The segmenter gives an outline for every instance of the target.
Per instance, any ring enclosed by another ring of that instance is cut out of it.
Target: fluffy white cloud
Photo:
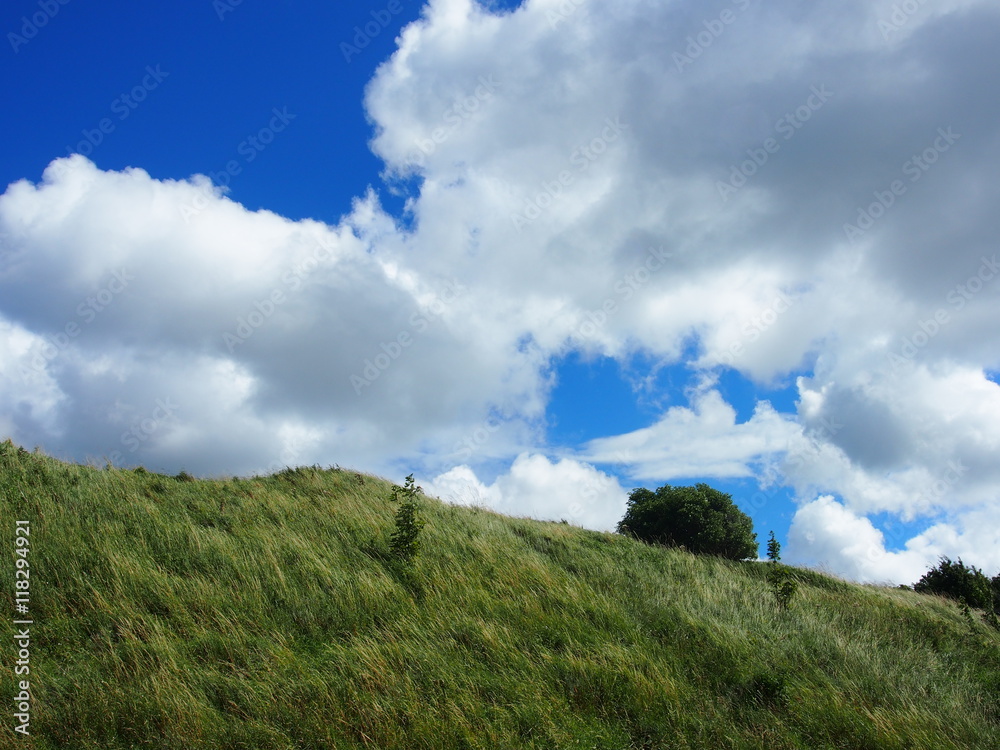
[[[815,380],[800,379],[800,415],[808,437],[794,449],[785,471],[806,495],[815,486],[837,492],[856,509],[865,512],[891,511],[907,517],[944,510],[955,511],[997,501],[1000,470],[995,459],[1000,443],[1000,386],[986,378],[984,371],[942,363],[932,369],[915,364],[896,372],[860,371],[855,377],[818,386]]]
[[[496,16],[470,0],[433,0],[370,83],[365,101],[387,181],[416,177],[401,224],[382,210],[374,191],[360,198],[337,227],[244,209],[200,178],[158,181],[139,169],[105,173],[80,156],[52,163],[40,183],[15,182],[0,199],[0,427],[23,442],[73,456],[120,454],[124,461],[209,473],[254,471],[285,463],[338,462],[380,472],[418,465],[444,493],[457,480],[526,513],[562,515],[574,502],[558,487],[587,485],[597,471],[567,458],[552,465],[541,453],[616,463],[626,455],[625,474],[655,481],[677,476],[742,477],[779,466],[803,499],[836,493],[843,509],[806,502],[799,521],[851,575],[870,575],[836,552],[841,526],[865,536],[865,514],[886,511],[910,518],[949,512],[959,529],[997,505],[1000,390],[984,373],[999,370],[1000,271],[996,259],[1000,106],[993,96],[998,10],[989,0],[936,1],[899,17],[893,0],[672,3],[527,0],[517,11]],[[701,388],[645,429],[576,446],[547,446],[543,430],[551,361],[575,349],[623,358],[640,351],[660,365],[687,363],[695,373],[731,366],[762,385],[802,373],[797,421],[761,403],[747,423],[712,388]],[[606,527],[620,516],[612,485],[578,521]],[[474,478],[485,471],[502,477],[487,487]]]
[[[213,473],[336,459],[369,465],[410,450],[420,439],[432,439],[442,451],[485,415],[491,403],[516,418],[538,410],[541,384],[536,354],[518,343],[515,328],[481,335],[482,323],[469,314],[479,304],[466,286],[453,277],[412,273],[390,257],[373,255],[348,225],[329,227],[312,221],[292,222],[265,211],[250,212],[198,179],[189,182],[157,181],[138,168],[119,173],[101,171],[81,156],[54,162],[40,184],[14,183],[0,199],[4,246],[0,262],[1,315],[8,355],[0,372],[0,392],[15,438],[77,455],[88,454]],[[378,210],[361,201],[355,210],[362,219]]]
[[[995,505],[969,514],[957,520],[936,523],[898,548],[901,541],[891,529],[888,536],[874,526],[870,520],[853,512],[830,496],[823,496],[802,506],[794,516],[785,558],[796,563],[816,565],[846,577],[866,582],[883,583],[914,583],[942,557],[962,558],[965,563],[977,566],[991,575],[1000,567],[1000,514]]]
[[[514,460],[509,470],[489,485],[482,482],[468,465],[456,467],[423,484],[426,492],[451,502],[488,507],[510,515],[524,515],[549,520],[564,520],[593,529],[612,530],[625,513],[627,493],[614,478],[585,463],[567,458],[552,461],[543,455],[523,453]]]
[[[715,389],[703,389],[693,394],[691,407],[671,407],[655,425],[624,435],[591,441],[584,452],[586,459],[601,464],[624,464],[631,476],[641,479],[665,480],[677,477],[696,477],[707,476],[725,478],[753,476],[759,472],[762,464],[785,452],[802,431],[794,421],[777,413],[768,402],[757,403],[753,416],[746,422],[738,423],[735,411]]]

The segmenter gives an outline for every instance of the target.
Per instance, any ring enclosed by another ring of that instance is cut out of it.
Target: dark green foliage
[[[757,674],[740,686],[737,695],[743,701],[762,708],[780,708],[787,704],[788,696],[787,685],[788,681],[786,673],[772,668]]]
[[[787,576],[779,576],[774,579],[773,587],[776,599],[781,609],[788,609],[792,599],[797,591],[798,585],[795,580]]]
[[[394,486],[392,492],[392,498],[394,502],[403,501],[395,516],[395,528],[390,539],[389,551],[392,557],[404,565],[411,564],[420,546],[418,537],[426,522],[421,516],[417,502],[417,496],[421,491],[421,487],[415,486],[413,474],[406,478],[405,487]]]
[[[963,617],[972,631],[976,631],[977,619],[974,617],[970,608],[967,604],[961,604],[960,609]]]
[[[768,565],[767,578],[780,609],[788,609],[792,600],[798,589],[798,583],[795,579],[790,569],[776,561],[771,561]]]
[[[1000,617],[998,617],[997,612],[993,611],[988,613],[985,618],[986,623],[996,630],[1000,631]]]
[[[769,533],[768,550],[768,562],[767,580],[771,586],[777,602],[780,609],[788,609],[793,598],[798,589],[798,583],[793,577],[789,569],[780,563],[780,544],[776,539],[773,531]]]
[[[630,492],[626,514],[617,527],[618,533],[629,534],[644,542],[672,547],[683,547],[694,553],[715,555],[734,560],[756,557],[758,546],[751,519],[735,506],[730,496],[701,483],[693,487],[672,487],[666,484],[653,492],[642,487]]]
[[[937,594],[953,598],[971,607],[982,609],[988,609],[993,605],[994,597],[993,583],[976,566],[966,566],[960,558],[954,562],[947,557],[942,557],[938,566],[928,571],[914,586],[914,590],[920,593]]]
[[[772,530],[769,535],[769,538],[767,546],[768,554],[768,560],[775,563],[780,561],[780,551],[781,547]]]

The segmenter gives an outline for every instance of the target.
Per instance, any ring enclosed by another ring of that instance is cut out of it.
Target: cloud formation
[[[759,476],[762,462],[789,450],[801,431],[793,420],[776,412],[768,402],[759,402],[752,417],[746,422],[737,424],[735,409],[725,402],[718,390],[701,390],[691,396],[692,407],[671,407],[656,424],[625,435],[598,439],[590,442],[583,453],[588,459],[598,464],[625,464],[632,478],[657,481],[683,477],[710,476],[720,478]]]
[[[676,476],[745,477],[776,465],[801,502],[792,533],[801,560],[821,551],[835,570],[851,576],[895,578],[947,551],[983,565],[998,532],[968,532],[1000,504],[1000,388],[989,373],[1000,370],[995,322],[1000,314],[998,101],[991,96],[1000,10],[985,0],[936,1],[901,15],[893,1],[664,3],[528,0],[514,12],[494,15],[470,0],[433,0],[369,83],[365,103],[389,186],[411,191],[404,216],[386,215],[374,190],[356,200],[336,227],[247,210],[199,175],[185,181],[157,180],[140,169],[103,172],[81,156],[54,161],[38,183],[15,182],[0,199],[0,430],[72,457],[117,455],[122,461],[211,473],[243,473],[291,463],[341,463],[389,473],[416,464],[442,493],[458,493],[458,482],[527,514],[568,516],[574,498],[557,488],[599,485],[606,504],[576,515],[605,529],[622,506],[622,490],[598,467],[614,462],[626,476],[653,482]],[[576,446],[546,445],[543,426],[552,362],[574,350],[622,358],[641,352],[662,366],[687,365],[695,382],[728,367],[763,385],[798,377],[799,413],[781,415],[763,401],[744,424],[716,390],[697,387],[645,429]],[[866,515],[884,512],[937,524],[901,551],[860,564],[848,539],[880,540]]]
[[[588,464],[568,458],[553,461],[542,455],[522,453],[514,461],[507,472],[488,485],[481,482],[472,469],[465,465],[456,467],[436,477],[424,487],[428,493],[456,503],[491,508],[513,516],[529,516],[546,520],[563,520],[592,529],[613,530],[625,511],[627,494],[618,481]]]

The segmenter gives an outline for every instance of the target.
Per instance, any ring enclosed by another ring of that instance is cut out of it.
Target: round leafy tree
[[[757,557],[758,546],[751,519],[736,507],[730,495],[700,483],[693,487],[673,487],[665,484],[654,492],[644,488],[634,489],[629,496],[626,514],[617,527],[617,532],[634,536],[644,542],[672,547],[682,546],[695,553],[715,555],[735,560]]]
[[[928,571],[914,586],[914,590],[918,592],[944,595],[961,601],[971,607],[983,609],[989,609],[993,604],[994,595],[992,583],[984,573],[974,566],[965,566],[960,557],[956,563],[945,557],[941,557],[938,566]]]

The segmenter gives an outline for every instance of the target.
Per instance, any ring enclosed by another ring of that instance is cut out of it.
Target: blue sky
[[[265,207],[287,217],[336,222],[370,183],[377,182],[381,163],[365,146],[372,133],[361,103],[365,86],[377,66],[392,53],[399,29],[419,15],[419,2],[399,2],[399,10],[361,52],[344,54],[339,44],[354,45],[353,27],[373,22],[371,11],[385,11],[386,4],[267,3],[253,0],[216,6],[211,1],[162,6],[109,3],[96,8],[74,1],[63,6],[26,44],[8,41],[4,62],[7,96],[23,104],[22,116],[5,122],[6,142],[19,146],[9,149],[3,164],[5,184],[29,175],[39,175],[54,157],[88,149],[85,131],[93,132],[102,118],[110,118],[115,128],[89,155],[101,169],[119,170],[138,165],[158,179],[184,179],[195,173],[222,173],[233,158],[246,168],[231,178],[230,197],[251,208]],[[276,106],[296,116],[285,137],[276,139],[248,165],[238,145],[267,125]],[[15,2],[4,8],[4,31],[21,36],[21,18],[39,12],[38,2]],[[147,67],[159,68],[168,75],[133,108],[119,99],[144,81]]]
[[[157,5],[11,0],[0,13],[0,71],[11,114],[0,123],[0,435],[68,459],[216,476],[257,473],[297,464],[345,465],[400,480],[408,473],[445,499],[608,530],[621,517],[629,489],[704,481],[729,493],[753,517],[760,541],[776,530],[787,559],[861,580],[911,582],[944,554],[1000,570],[1000,356],[995,323],[1000,307],[996,170],[1000,163],[997,101],[990,97],[999,11],[987,0],[947,0],[902,11],[890,0],[706,2],[398,0],[350,4],[249,0]]]

